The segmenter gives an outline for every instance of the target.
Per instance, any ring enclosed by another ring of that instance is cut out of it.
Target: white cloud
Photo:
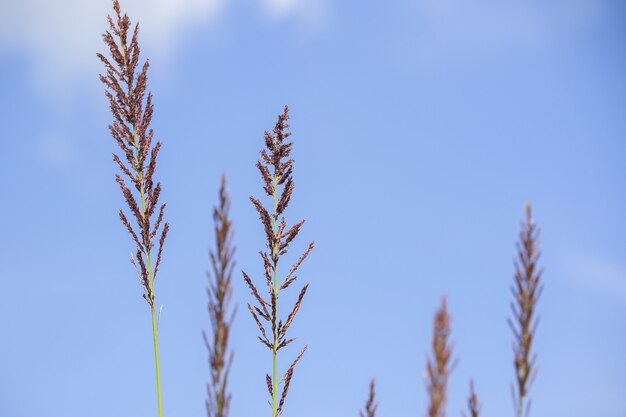
[[[112,2],[107,0],[20,0],[0,2],[0,50],[12,50],[20,52],[27,57],[33,75],[38,83],[45,85],[61,82],[65,85],[76,77],[89,73],[93,74],[101,66],[94,54],[98,51],[105,51],[100,34],[107,28],[106,15],[112,12]],[[210,19],[220,11],[225,0],[123,0],[122,5],[123,11],[127,11],[133,22],[140,20],[142,47],[165,54],[172,46],[177,34],[189,25]]]
[[[277,17],[281,17],[286,15],[292,12],[304,3],[300,0],[263,0],[264,7],[268,13],[272,15]]]
[[[473,51],[480,48],[493,48],[542,47],[551,43],[558,43],[573,32],[588,24],[597,22],[607,13],[606,0],[557,0],[549,2],[538,0],[512,1],[476,0],[411,0],[417,14],[416,18],[417,32],[417,52],[421,62],[427,63],[460,51]]]
[[[514,40],[533,41],[543,38],[547,35],[568,26],[573,26],[600,16],[604,9],[604,0],[559,0],[548,2],[535,0],[517,1],[469,0],[414,0],[419,13],[423,16],[427,25],[444,37],[465,43]]]
[[[262,8],[266,15],[273,19],[295,18],[305,25],[307,30],[315,30],[320,28],[323,24],[327,22],[328,14],[328,4],[327,0],[260,0]]]

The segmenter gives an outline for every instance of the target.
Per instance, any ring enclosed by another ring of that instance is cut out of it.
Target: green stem
[[[152,333],[153,331],[153,343],[155,363],[156,382],[158,413],[158,417],[162,417],[162,398],[161,393],[160,370],[158,339],[158,326],[157,317],[153,301],[151,305]],[[148,273],[152,293],[154,294],[154,280],[149,252],[147,253]]]
[[[272,403],[273,417],[277,417],[277,392],[278,388],[277,373],[277,346],[278,342],[277,327],[277,323],[273,323],[274,330],[273,351],[272,349],[273,357],[273,378]],[[273,180],[273,198],[274,204],[273,227],[274,235],[277,231],[277,221],[276,217],[277,209],[277,194],[276,190],[277,184],[277,178],[274,173]],[[277,270],[278,266],[276,262],[274,266],[273,277],[273,289],[275,302],[276,318],[278,315],[278,311]],[[272,252],[275,257],[277,250],[277,246],[275,243]]]

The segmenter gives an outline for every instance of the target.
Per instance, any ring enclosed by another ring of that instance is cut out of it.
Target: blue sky
[[[626,415],[626,192],[626,52],[624,48],[626,8],[622,2],[603,0],[506,1],[410,0],[379,2],[292,0],[240,0],[124,1],[132,18],[141,22],[143,52],[151,61],[150,87],[155,95],[154,129],[163,146],[156,175],[162,182],[171,230],[157,286],[158,302],[164,304],[160,329],[165,416],[203,417],[207,359],[200,332],[208,326],[204,288],[211,234],[211,214],[221,173],[226,171],[233,201],[238,267],[259,276],[263,231],[247,195],[262,196],[261,181],[254,166],[265,129],[271,128],[284,103],[292,108],[296,191],[286,218],[308,220],[294,246],[303,249],[310,239],[318,244],[300,274],[311,286],[292,332],[310,349],[297,368],[284,416],[355,415],[365,400],[369,378],[377,377],[381,417],[424,416],[426,404],[423,373],[433,314],[442,293],[448,296],[458,366],[451,377],[448,415],[460,415],[473,376],[485,417],[513,415],[509,390],[513,378],[511,336],[507,326],[514,248],[525,201],[531,201],[542,233],[545,290],[539,308],[542,318],[537,337],[539,375],[533,390],[532,416],[619,417]],[[124,203],[113,178],[115,145],[106,128],[111,119],[97,74],[102,70],[94,54],[104,50],[99,35],[105,28],[109,1],[67,1],[63,6],[36,0],[0,4],[1,132],[0,149],[0,417],[155,416],[150,315],[128,257],[133,245],[115,214]],[[231,338],[237,353],[232,375],[232,417],[268,414],[264,377],[272,362],[256,338],[255,322],[240,308]],[[252,298],[237,274],[234,297],[241,308]]]

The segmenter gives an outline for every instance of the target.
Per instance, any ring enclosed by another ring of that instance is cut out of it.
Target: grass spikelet
[[[267,299],[262,296],[247,273],[243,272],[243,277],[252,292],[256,305],[248,304],[248,308],[260,331],[259,341],[269,349],[272,355],[272,375],[267,374],[265,380],[271,400],[272,417],[276,417],[282,413],[296,364],[307,349],[306,345],[279,380],[277,368],[278,352],[296,339],[287,337],[287,331],[293,322],[308,288],[308,284],[302,287],[295,303],[284,321],[279,318],[279,295],[297,279],[296,273],[300,265],[313,249],[314,243],[310,243],[308,247],[281,280],[279,266],[291,243],[300,231],[304,221],[299,222],[288,228],[283,214],[291,200],[294,189],[294,184],[292,174],[294,161],[290,157],[293,142],[285,142],[291,134],[288,130],[288,107],[285,105],[284,112],[280,114],[272,132],[264,132],[265,148],[260,151],[261,158],[256,165],[260,172],[263,182],[262,188],[267,196],[271,197],[273,203],[268,210],[259,199],[249,197],[258,213],[265,232],[267,250],[259,252],[263,263],[264,276],[268,294]],[[279,386],[283,382],[282,393],[279,394]]]
[[[212,269],[207,275],[209,282],[207,287],[208,303],[208,312],[211,324],[211,336],[203,332],[204,341],[209,353],[210,380],[207,384],[207,392],[206,407],[208,417],[228,417],[231,395],[228,389],[228,378],[234,355],[233,351],[229,349],[229,336],[236,309],[230,307],[233,289],[232,284],[232,274],[235,264],[234,256],[236,250],[233,244],[234,232],[229,214],[231,204],[226,185],[226,178],[222,175],[219,193],[219,203],[213,210],[213,215],[215,239],[215,248],[209,251]]]
[[[120,220],[131,236],[136,247],[134,256],[131,252],[131,260],[139,276],[143,289],[143,296],[151,309],[156,381],[158,416],[162,417],[162,406],[160,380],[160,369],[158,347],[158,329],[154,285],[161,260],[163,246],[170,226],[166,222],[161,229],[166,203],[159,205],[159,198],[161,191],[161,184],[153,179],[160,147],[160,141],[153,145],[153,130],[149,128],[153,112],[152,97],[151,93],[146,94],[147,84],[148,60],[139,68],[140,45],[138,41],[139,27],[136,23],[131,33],[131,22],[128,16],[121,13],[119,1],[113,2],[114,16],[108,16],[109,28],[103,35],[103,39],[109,51],[110,59],[101,54],[97,54],[105,68],[105,73],[99,76],[105,87],[105,92],[114,121],[108,127],[120,150],[120,154],[113,154],[113,159],[121,171],[121,175],[116,173],[116,179],[127,205],[134,226],[122,209],[119,213]],[[160,232],[156,261],[153,266],[155,239]]]
[[[445,417],[445,409],[447,398],[447,387],[448,379],[452,369],[451,359],[452,355],[452,347],[449,340],[450,334],[450,316],[448,312],[446,298],[442,297],[441,304],[435,315],[433,325],[432,348],[432,356],[427,359],[427,386],[428,402],[427,417]]]
[[[475,391],[474,382],[470,380],[470,393],[467,404],[468,408],[468,413],[470,414],[463,413],[463,416],[468,417],[480,417],[480,412],[481,406],[478,401],[478,398]]]
[[[511,304],[512,316],[508,321],[514,337],[513,347],[514,353],[515,383],[512,387],[512,395],[517,417],[525,417],[529,412],[531,403],[528,397],[529,390],[537,374],[536,355],[531,351],[538,324],[538,318],[536,314],[536,307],[542,291],[541,277],[544,270],[538,268],[538,261],[541,254],[540,249],[539,231],[532,216],[532,210],[530,204],[526,204],[525,211],[526,216],[521,225],[519,240],[516,244],[517,252],[517,258],[514,263],[515,267],[514,282],[511,288],[514,300]]]
[[[364,409],[359,411],[359,417],[375,417],[378,406],[378,403],[375,402],[375,381],[376,380],[372,379],[369,385],[369,393],[368,398],[366,401]]]

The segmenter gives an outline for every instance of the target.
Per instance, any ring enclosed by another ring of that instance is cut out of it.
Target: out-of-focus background
[[[300,273],[311,286],[292,332],[300,339],[282,355],[282,370],[305,342],[311,347],[296,370],[284,416],[355,416],[366,399],[368,380],[377,377],[381,417],[424,416],[426,404],[423,374],[435,308],[444,292],[448,296],[457,366],[451,378],[448,415],[458,415],[465,406],[469,379],[474,377],[485,417],[514,415],[509,391],[513,379],[512,336],[506,324],[511,296],[514,248],[525,201],[531,201],[542,235],[545,291],[539,305],[541,320],[535,344],[540,371],[533,389],[531,416],[622,417],[626,414],[626,40],[626,4],[608,0],[403,0],[379,2],[316,0],[128,0],[121,3],[134,21],[140,20],[142,52],[151,62],[149,87],[155,94],[154,128],[163,145],[157,170],[172,227],[157,285],[158,302],[163,305],[160,335],[165,416],[203,417],[208,365],[200,330],[209,328],[205,290],[209,246],[213,244],[211,214],[221,173],[225,171],[232,194],[238,265],[260,280],[263,231],[248,195],[262,196],[260,177],[254,166],[265,129],[271,129],[284,103],[291,106],[296,188],[287,219],[307,221],[292,253],[314,239],[318,245]],[[124,204],[114,178],[116,145],[106,129],[111,119],[98,75],[103,70],[95,54],[106,51],[101,39],[110,1],[2,1],[0,11],[0,417],[130,417],[156,415],[149,311],[129,259],[132,243],[116,214]],[[234,297],[240,308],[231,337],[236,354],[232,375],[232,417],[268,415],[264,377],[272,363],[268,352],[256,341],[256,326],[243,307],[252,299],[237,271]]]

